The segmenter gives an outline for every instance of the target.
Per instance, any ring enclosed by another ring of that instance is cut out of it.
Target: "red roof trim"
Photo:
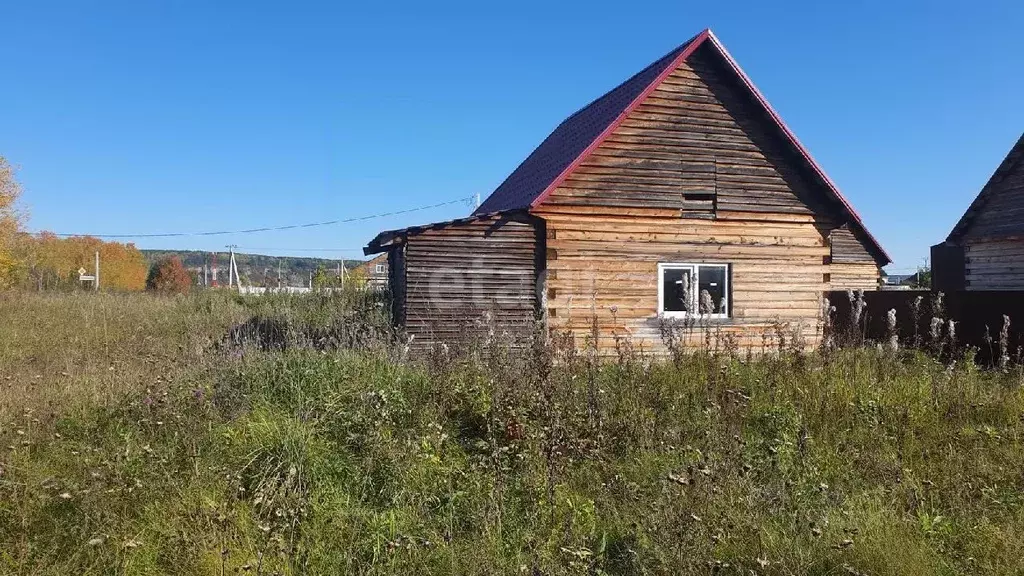
[[[535,208],[545,201],[579,166],[597,147],[601,145],[648,96],[705,41],[710,39],[711,43],[767,112],[779,128],[822,180],[879,252],[889,262],[893,261],[874,236],[868,231],[861,218],[849,202],[797,138],[709,28],[705,29],[634,99],[600,135],[571,162],[530,204],[531,209]]]
[[[705,29],[689,43],[687,47],[663,70],[657,76],[598,136],[595,140],[576,157],[530,204],[531,209],[535,208],[545,201],[591,153],[619,127],[629,114],[633,112],[655,89],[664,80],[711,35],[710,29]]]
[[[886,260],[891,263],[892,259],[877,240],[868,230],[857,212],[835,184],[802,144],[727,50],[712,32],[708,29],[708,35],[713,44],[783,132],[816,173],[830,189],[847,211],[851,217],[855,221]]]

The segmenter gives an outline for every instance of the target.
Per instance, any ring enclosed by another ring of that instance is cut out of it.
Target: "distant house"
[[[761,346],[762,336],[783,324],[813,339],[820,319],[823,292],[834,289],[879,287],[880,268],[891,261],[850,205],[711,32],[707,29],[566,119],[512,173],[470,217],[380,233],[363,252],[390,254],[395,317],[420,345],[465,338],[484,338],[496,330],[527,331],[540,319],[551,330],[587,338],[597,326],[601,350],[611,350],[620,335],[649,350],[662,347],[661,321],[699,319],[702,325],[743,345]]]
[[[1024,290],[1024,135],[1022,135],[945,240],[931,248],[932,288],[943,291],[968,290]]]
[[[382,253],[377,256],[355,267],[353,270],[365,278],[367,289],[382,290],[388,287],[388,257],[387,253]]]
[[[883,276],[882,281],[883,286],[903,286],[912,283],[917,276],[916,272],[915,274],[890,274]]]
[[[917,272],[913,274],[890,274],[882,276],[882,284],[881,288],[884,290],[899,290],[924,289],[928,289],[926,275],[922,272]]]

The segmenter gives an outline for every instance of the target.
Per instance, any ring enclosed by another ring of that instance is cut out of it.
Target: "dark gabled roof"
[[[735,73],[741,83],[761,106],[795,150],[843,209],[849,219],[862,231],[883,264],[892,260],[878,242],[867,230],[859,215],[795,136],[712,32],[706,29],[562,122],[481,205],[475,213],[485,213],[508,210],[527,210],[540,204],[584,161],[659,84],[701,45],[709,43]]]
[[[1020,163],[1024,161],[1024,135],[1023,133],[971,204],[951,231],[946,240],[948,242],[958,242],[968,230],[975,218],[981,210],[997,193],[998,187],[1005,177],[1011,174]]]
[[[574,160],[581,157],[593,143],[604,138],[599,138],[649,87],[657,83],[665,71],[671,69],[678,56],[702,36],[698,35],[670,52],[621,84],[565,119],[505,180],[477,209],[475,213],[485,213],[513,209],[527,209],[572,165]]]
[[[530,218],[525,211],[496,211],[491,213],[481,214],[474,214],[467,217],[391,230],[380,232],[363,250],[364,255],[376,254],[386,251],[389,247],[407,236],[430,230],[438,230],[484,220],[499,218],[506,220],[526,220]]]

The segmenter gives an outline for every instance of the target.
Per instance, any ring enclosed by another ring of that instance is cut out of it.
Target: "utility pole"
[[[95,261],[94,284],[94,289],[99,292],[100,282],[100,256],[99,251],[95,251]]]
[[[234,249],[238,248],[239,244],[228,244],[227,247],[229,258],[227,264],[227,285],[228,289],[232,286],[231,282],[231,278],[234,278],[233,286],[238,288],[241,292],[242,288],[242,278],[239,274],[239,262],[234,256]]]
[[[279,290],[282,286],[281,265],[281,261],[279,257],[278,259],[277,280],[278,284],[278,288]]]
[[[238,246],[233,244],[226,247],[229,248],[229,288],[235,285],[240,289],[241,289],[240,279],[238,273],[234,250]],[[232,277],[234,283],[232,283]]]

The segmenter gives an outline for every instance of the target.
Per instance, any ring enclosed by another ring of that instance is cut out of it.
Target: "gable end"
[[[964,239],[1001,238],[1024,235],[1024,135],[1023,133],[947,237],[947,242],[958,243]]]
[[[738,102],[753,106],[759,117],[742,128],[750,135],[760,132],[780,142],[778,160],[772,159],[776,169],[787,181],[809,183],[790,187],[801,195],[801,203],[793,203],[787,198],[777,198],[780,207],[800,211],[800,205],[812,212],[824,211],[839,224],[847,224],[859,231],[877,264],[884,265],[892,260],[864,226],[859,216],[792,133],[712,33],[706,30],[696,37],[568,119],[553,132],[480,207],[479,212],[512,209],[534,209],[548,200],[552,193],[566,182],[600,146],[611,138],[629,118],[644,114],[642,108],[651,106],[652,94],[672,84],[670,77],[691,60],[699,66],[707,64],[708,69],[691,71],[710,77],[719,76],[735,86],[732,107],[739,108]],[[713,157],[709,168],[715,179],[712,190],[705,184],[700,189],[675,191],[689,194],[679,201],[692,204],[680,208],[680,216],[704,217],[724,208],[723,200],[730,193],[738,210],[751,193],[761,196],[758,203],[773,204],[772,194],[786,195],[787,191],[758,186],[757,190],[744,189],[731,191],[720,186],[723,166]],[[628,85],[636,96],[615,115],[614,110],[623,104],[623,87]],[[572,131],[572,126],[594,120],[588,131]],[[647,188],[655,196],[673,195],[673,191]],[[636,89],[643,78],[650,82],[641,90]],[[709,172],[706,160],[696,171]],[[698,51],[708,54],[696,59],[690,59]],[[561,145],[569,135],[572,145]],[[725,170],[748,170],[734,166]],[[601,114],[593,113],[595,108],[604,110]],[[767,128],[751,128],[759,124]],[[608,98],[617,93],[618,99]]]

